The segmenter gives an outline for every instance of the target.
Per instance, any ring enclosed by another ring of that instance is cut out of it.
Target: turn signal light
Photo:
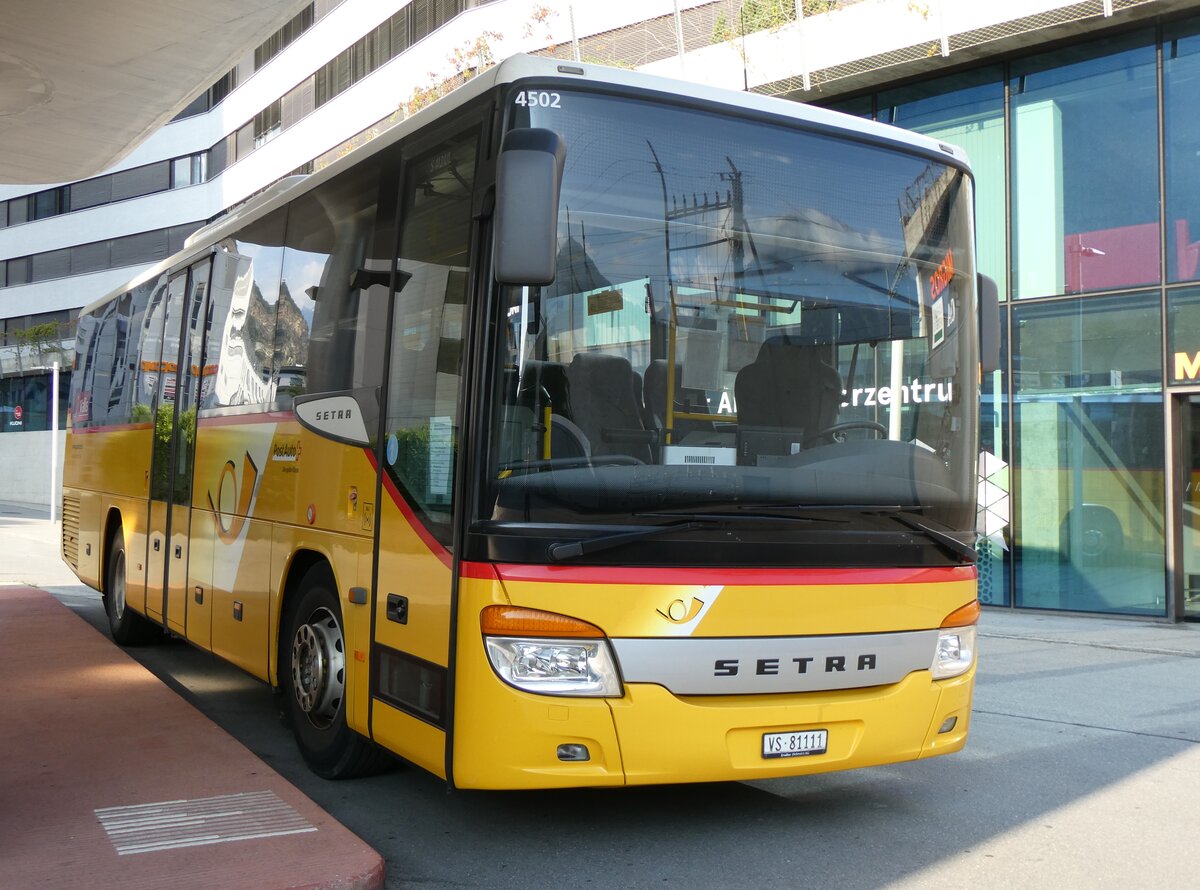
[[[601,638],[605,636],[601,629],[587,622],[559,614],[532,609],[505,605],[493,605],[484,608],[481,613],[481,630],[487,636],[575,638]]]
[[[963,627],[977,624],[981,614],[981,609],[978,599],[957,609],[946,616],[940,627]]]

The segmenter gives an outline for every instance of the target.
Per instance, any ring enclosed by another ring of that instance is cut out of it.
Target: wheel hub
[[[296,630],[292,650],[292,684],[297,704],[315,726],[323,728],[331,724],[339,709],[344,693],[345,663],[343,637],[336,619],[327,609],[320,609]]]

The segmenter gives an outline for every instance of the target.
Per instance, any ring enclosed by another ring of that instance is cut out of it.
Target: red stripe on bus
[[[376,460],[374,452],[369,448],[362,449],[376,473],[380,474],[385,488],[407,522],[412,529],[428,547],[431,553],[435,556],[448,568],[452,568],[453,560],[450,553],[429,531],[424,525],[408,503],[388,474],[382,471]]]
[[[729,586],[780,586],[918,584],[976,581],[978,572],[974,566],[903,568],[733,568],[660,567],[656,568],[620,566],[554,566],[464,562],[461,566],[461,576],[485,580],[595,584],[639,584],[704,586],[718,584]]]

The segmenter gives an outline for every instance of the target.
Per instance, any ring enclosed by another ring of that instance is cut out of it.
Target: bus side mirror
[[[498,161],[494,225],[495,239],[495,272],[498,283],[519,286],[540,286],[552,283],[556,273],[558,204],[565,157],[565,144],[558,134],[549,129],[529,128],[510,131],[504,137]]]
[[[998,289],[996,282],[988,276],[980,274],[978,280],[979,343],[980,347],[979,361],[982,373],[990,373],[1000,369],[1000,319]]]

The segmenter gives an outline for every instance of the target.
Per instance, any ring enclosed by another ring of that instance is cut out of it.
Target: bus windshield
[[[515,125],[553,128],[566,142],[566,160],[558,222],[557,278],[549,287],[501,287],[483,520],[508,523],[654,524],[666,513],[821,509],[848,529],[862,528],[883,511],[921,515],[951,530],[968,531],[974,523],[976,357],[971,179],[957,166],[880,142],[597,93],[524,90],[517,94]]]

